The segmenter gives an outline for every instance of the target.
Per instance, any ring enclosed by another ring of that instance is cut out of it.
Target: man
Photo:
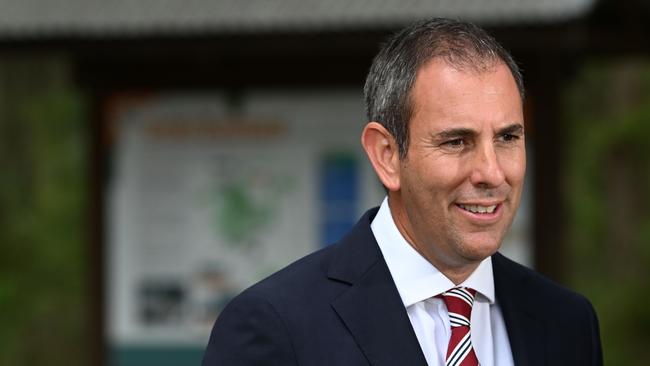
[[[495,40],[473,24],[444,19],[434,19],[416,23],[394,35],[375,58],[367,79],[365,92],[369,121],[360,140],[376,173],[388,192],[380,208],[367,212],[350,232],[336,244],[300,260],[243,292],[227,306],[215,324],[202,365],[428,365],[602,365],[602,358],[597,318],[590,303],[583,297],[560,287],[497,253],[519,205],[525,172],[525,156],[522,77],[512,58]]]

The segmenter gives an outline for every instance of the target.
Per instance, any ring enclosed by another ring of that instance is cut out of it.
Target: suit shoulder
[[[294,347],[286,324],[268,300],[251,292],[245,292],[233,299],[222,312],[213,327],[203,359],[202,366],[225,365],[296,365]]]
[[[563,354],[563,360],[567,360],[566,355],[573,355],[575,361],[570,364],[593,365],[602,365],[602,351],[598,318],[592,305],[586,297],[557,283],[530,269],[514,262],[497,253],[493,258],[493,267],[497,299],[503,304],[502,309],[527,313],[531,318],[543,321],[546,333],[552,336],[553,342],[546,345],[556,354]]]
[[[547,310],[555,315],[565,314],[569,314],[577,312],[593,312],[593,308],[589,300],[583,295],[546,277],[531,269],[513,261],[501,255],[494,255],[493,262],[500,270],[500,276],[505,277],[500,281],[512,283],[512,281],[517,281],[520,287],[520,296],[524,297],[527,301],[543,305]]]

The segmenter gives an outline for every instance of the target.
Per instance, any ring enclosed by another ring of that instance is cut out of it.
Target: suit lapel
[[[544,309],[537,309],[538,305],[530,300],[530,288],[526,287],[526,274],[515,267],[519,266],[498,253],[492,257],[496,295],[506,326],[515,365],[525,365],[538,366],[545,365],[545,328],[542,320],[538,319],[537,314],[541,313]]]
[[[328,270],[328,276],[333,280],[347,282],[352,286],[331,303],[332,306],[350,332],[370,363],[374,366],[417,365],[426,365],[426,361],[420,347],[403,304],[384,260],[373,236],[369,224],[377,211],[373,210],[364,216],[351,232],[340,242],[336,258]]]

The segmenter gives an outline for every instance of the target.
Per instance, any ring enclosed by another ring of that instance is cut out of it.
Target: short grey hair
[[[394,137],[398,146],[400,160],[406,158],[409,141],[409,123],[412,113],[411,93],[419,68],[434,58],[441,58],[451,66],[463,70],[486,71],[499,62],[505,63],[511,72],[523,101],[525,95],[522,75],[518,66],[508,51],[483,29],[471,23],[443,18],[435,18],[416,22],[393,35],[383,47],[374,59],[367,77],[364,90],[367,118],[383,125]]]

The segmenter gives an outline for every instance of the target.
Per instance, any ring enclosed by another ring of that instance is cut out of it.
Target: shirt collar
[[[423,257],[407,242],[397,228],[388,205],[387,196],[382,203],[378,212],[371,224],[371,228],[379,246],[405,307],[407,307],[445,292],[454,287],[454,283]],[[491,256],[482,261],[475,270],[460,286],[470,287],[474,289],[487,300],[490,304],[494,303],[494,286]]]

